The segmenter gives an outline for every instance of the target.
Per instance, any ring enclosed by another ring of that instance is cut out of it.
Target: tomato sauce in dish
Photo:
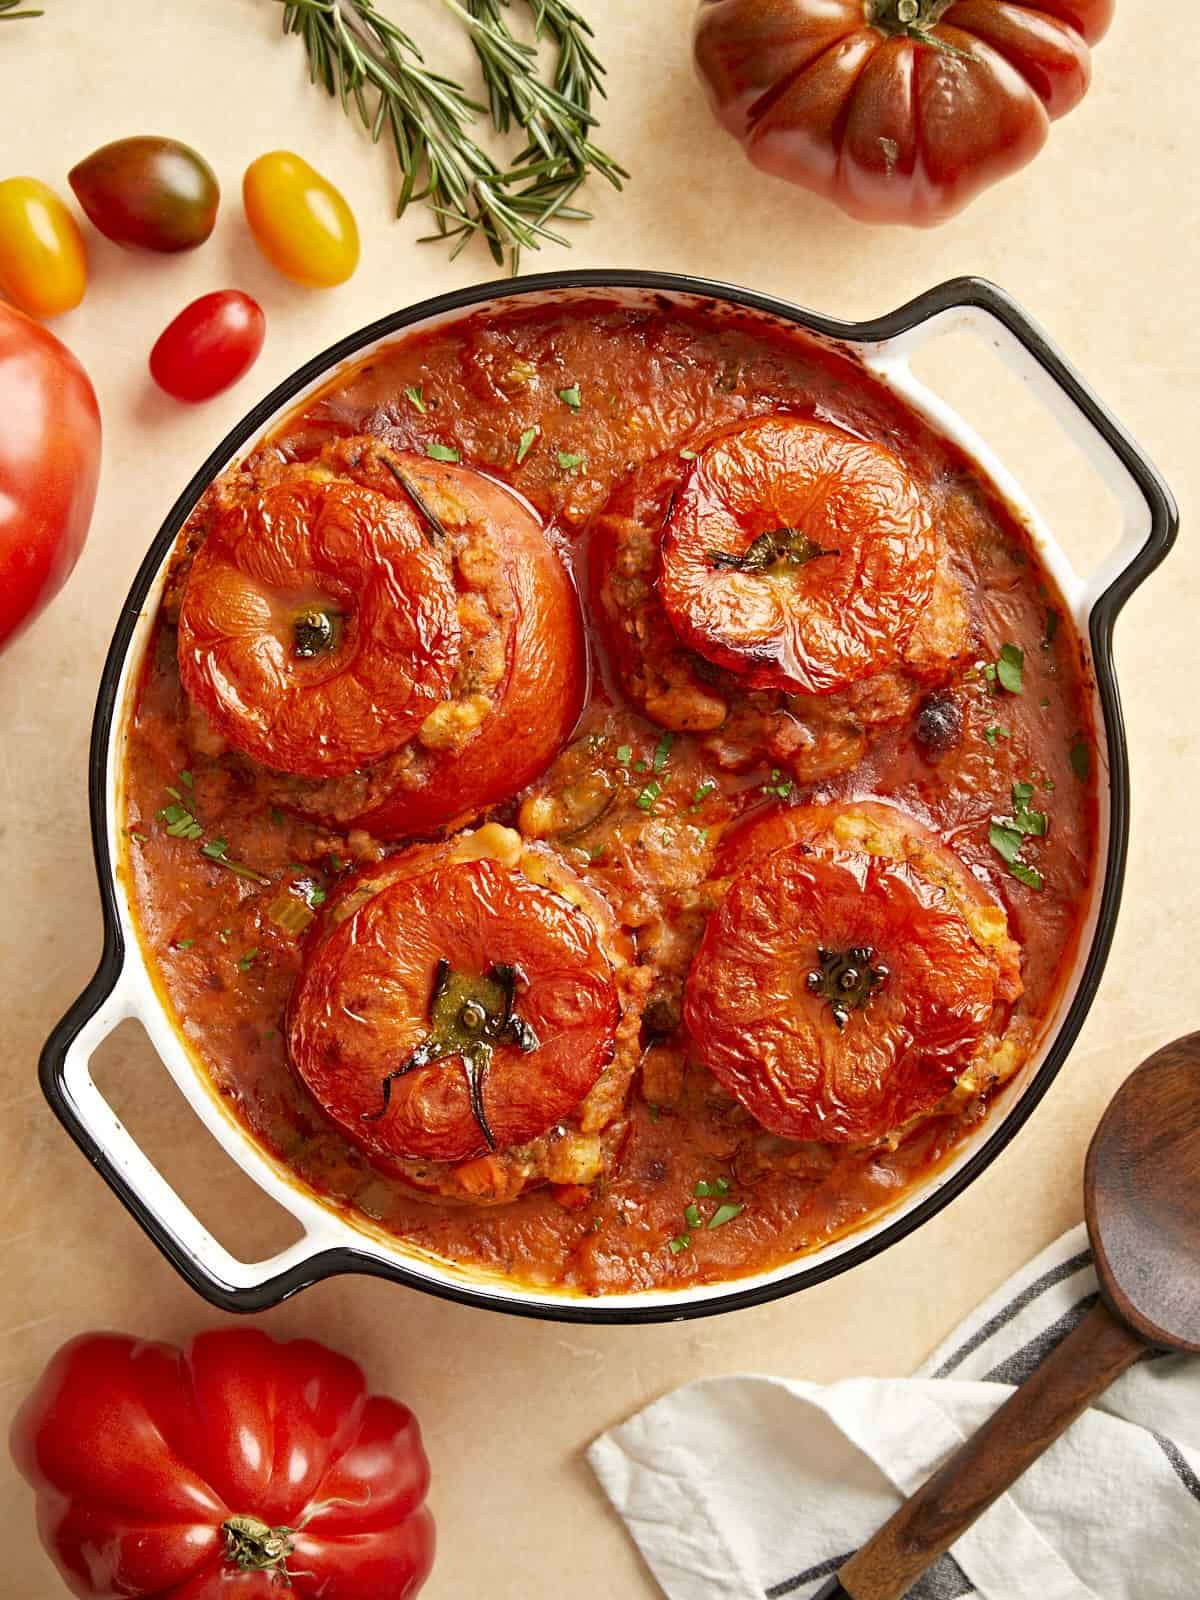
[[[392,343],[338,373],[206,493],[178,539],[131,713],[124,771],[125,866],[143,949],[179,1028],[216,1093],[253,1139],[329,1206],[426,1254],[528,1284],[586,1296],[723,1281],[783,1264],[890,1209],[984,1119],[1045,1033],[1075,955],[1097,864],[1096,748],[1083,646],[1024,528],[972,463],[849,356],[767,319],[719,305],[623,307],[601,297],[478,314]]]

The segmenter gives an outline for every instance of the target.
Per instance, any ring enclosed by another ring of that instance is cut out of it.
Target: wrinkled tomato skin
[[[352,1361],[312,1341],[277,1342],[255,1328],[228,1328],[200,1334],[182,1349],[111,1333],[84,1334],[59,1349],[14,1420],[9,1442],[15,1462],[38,1496],[38,1531],[68,1590],[79,1597],[172,1600],[266,1597],[279,1593],[282,1580],[270,1572],[240,1572],[227,1562],[224,1522],[231,1515],[256,1517],[269,1527],[296,1530],[287,1564],[289,1591],[300,1600],[359,1600],[370,1593],[411,1600],[433,1566],[434,1529],[425,1501],[430,1475],[416,1420],[403,1404],[368,1392],[362,1372]]]
[[[417,790],[398,791],[390,800],[356,819],[356,825],[381,838],[451,831],[514,794],[541,775],[566,742],[579,717],[587,686],[587,660],[579,598],[560,558],[534,524],[512,524],[507,540],[506,566],[518,613],[508,646],[506,676],[497,707],[485,723],[482,736],[469,746],[460,760],[440,763]]]
[[[53,190],[37,179],[17,177],[0,182],[0,294],[34,318],[53,318],[74,308],[82,301],[87,286],[87,253],[82,233],[73,215]]]
[[[93,509],[101,459],[101,422],[95,392],[80,363],[53,334],[12,308],[0,305],[0,458],[0,650],[58,593],[82,552]]]
[[[330,288],[345,282],[357,268],[360,252],[359,232],[353,213],[339,190],[296,153],[275,150],[256,159],[244,173],[243,198],[246,217],[259,249],[271,264],[285,276],[310,288]]]
[[[460,643],[453,586],[431,549],[414,509],[353,482],[320,483],[303,479],[271,485],[251,499],[217,516],[192,566],[179,624],[178,655],[182,685],[222,736],[251,759],[276,770],[318,778],[347,773],[382,756],[415,731],[448,689]],[[335,648],[308,661],[294,658],[291,637],[294,596],[308,591],[339,607],[345,619]]]
[[[220,187],[212,168],[193,148],[169,138],[139,136],[115,141],[98,149],[70,170],[68,181],[89,220],[107,238],[125,248],[172,254],[195,248],[208,239],[214,227],[220,200]]]
[[[260,306],[249,296],[234,289],[207,294],[190,303],[161,333],[150,354],[149,367],[156,384],[174,398],[185,403],[201,403],[226,389],[242,378],[258,358],[265,338],[265,318]]]
[[[311,940],[288,1012],[288,1047],[293,1066],[316,1100],[351,1140],[380,1161],[421,1159],[458,1164],[486,1154],[490,1147],[471,1106],[462,1058],[451,1055],[392,1080],[383,1116],[383,1082],[429,1035],[429,1006],[439,959],[469,978],[484,976],[495,962],[510,965],[521,974],[514,1008],[537,1040],[530,1051],[509,1042],[495,1046],[481,1096],[496,1151],[538,1138],[579,1105],[611,1057],[620,1009],[611,964],[596,922],[560,894],[491,859],[456,859],[445,845],[413,847],[344,885]],[[339,922],[339,908],[362,894],[371,896]]]
[[[991,184],[1023,167],[1042,149],[1051,121],[1073,110],[1090,87],[1091,48],[1104,36],[1113,15],[1113,0],[956,0],[948,8],[923,0],[931,43],[867,23],[863,0],[701,0],[695,39],[695,59],[715,114],[761,169],[813,190],[863,221],[934,225],[956,213]]]
[[[936,551],[931,520],[916,486],[890,450],[826,425],[789,418],[760,418],[710,442],[700,451],[673,502],[664,527],[658,590],[676,635],[688,648],[738,675],[748,687],[823,695],[893,666],[933,591]],[[755,538],[781,528],[796,530],[822,552],[781,578],[719,567],[713,558],[743,559]]]

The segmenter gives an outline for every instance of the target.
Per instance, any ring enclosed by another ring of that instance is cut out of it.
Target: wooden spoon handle
[[[1092,1311],[997,1411],[939,1469],[850,1560],[814,1600],[901,1600],[915,1581],[1036,1460],[1103,1391],[1143,1353],[1147,1346],[1099,1300]]]

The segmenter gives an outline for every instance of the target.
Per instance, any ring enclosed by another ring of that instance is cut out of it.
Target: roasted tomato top
[[[876,443],[857,440],[836,428],[792,418],[763,418],[711,442],[700,451],[665,521],[659,591],[678,637],[706,658],[739,674],[750,687],[826,695],[893,663],[934,591],[935,551],[931,522],[915,482],[890,451]]]
[[[734,875],[719,910],[710,920],[687,983],[684,1019],[705,1064],[768,1130],[784,1138],[865,1145],[887,1139],[937,1107],[980,1053],[998,1045],[996,1025],[1020,990],[1018,951],[1008,938],[1004,911],[986,901],[960,862],[897,809],[877,808],[797,808],[744,833],[728,850],[751,862]]]
[[[288,1041],[293,1065],[319,1103],[349,1137],[376,1157],[458,1163],[535,1140],[579,1105],[612,1057],[620,1010],[608,942],[594,918],[567,893],[592,908],[600,902],[547,852],[541,860],[549,883],[533,881],[522,864],[508,865],[492,857],[463,858],[467,846],[426,846],[403,852],[349,883],[334,902],[308,956],[290,1006]]]
[[[178,652],[182,684],[217,738],[281,777],[277,801],[339,825],[356,824],[383,838],[464,821],[536,776],[569,730],[581,696],[583,650],[576,601],[565,572],[531,512],[506,489],[470,469],[388,449],[375,441],[350,439],[331,447],[314,463],[282,466],[276,459],[217,487],[197,516],[203,539],[191,565],[180,608]]]
[[[1025,165],[1044,145],[1050,121],[1071,111],[1085,95],[1091,78],[1090,47],[1102,39],[1113,14],[1112,0],[775,0],[703,0],[697,21],[696,61],[717,117],[743,144],[755,165],[823,194],[862,220],[931,224],[949,217],[989,184]]]

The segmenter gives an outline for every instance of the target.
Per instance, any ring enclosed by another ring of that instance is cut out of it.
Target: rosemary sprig
[[[518,40],[506,23],[507,0],[441,0],[467,29],[484,77],[488,106],[471,98],[460,84],[427,66],[416,41],[380,12],[374,0],[276,0],[284,6],[283,29],[303,39],[313,80],[339,99],[348,115],[356,113],[375,141],[388,135],[403,175],[396,214],[423,200],[436,218],[437,231],[430,238],[456,241],[452,256],[481,233],[498,265],[507,258],[515,273],[522,248],[538,248],[543,240],[568,243],[549,226],[553,220],[586,220],[589,214],[569,204],[593,171],[618,188],[628,174],[590,139],[592,95],[600,92],[603,69],[588,42],[592,33],[583,18],[562,0],[529,0],[537,39],[550,38],[558,49],[553,85],[540,77],[537,47]],[[478,142],[471,131],[485,111],[500,134],[520,126],[530,141],[512,165],[504,170]]]

